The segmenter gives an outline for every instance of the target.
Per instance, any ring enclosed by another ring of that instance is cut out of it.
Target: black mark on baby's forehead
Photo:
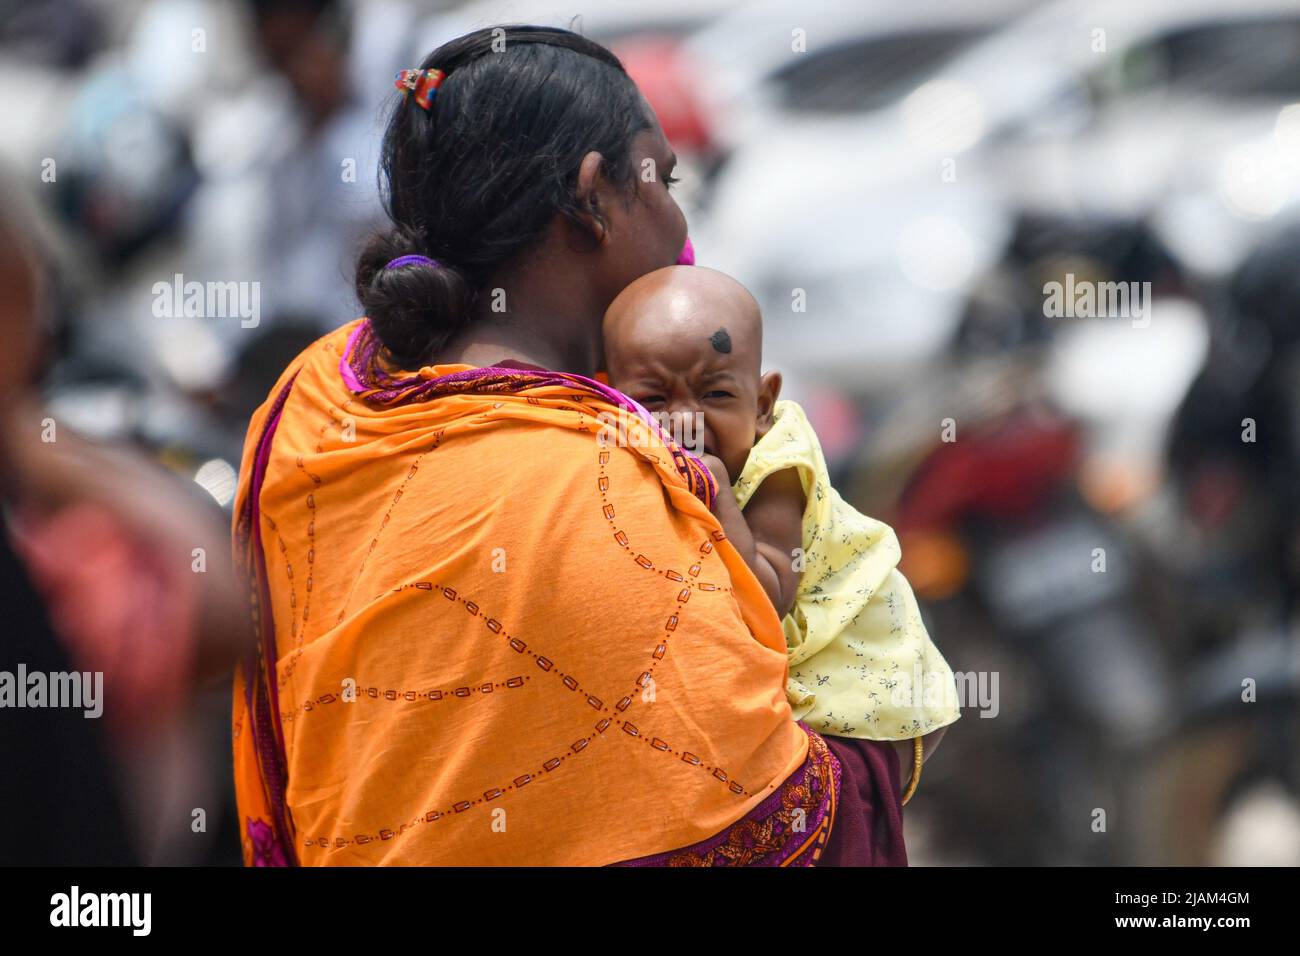
[[[724,328],[719,328],[710,338],[710,342],[715,350],[721,353],[730,353],[732,350],[731,338]]]

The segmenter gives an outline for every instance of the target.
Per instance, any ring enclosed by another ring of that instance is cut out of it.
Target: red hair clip
[[[405,93],[414,92],[416,101],[421,108],[428,110],[445,77],[445,73],[437,69],[420,70],[414,69],[408,69],[399,72],[396,76],[395,87]]]

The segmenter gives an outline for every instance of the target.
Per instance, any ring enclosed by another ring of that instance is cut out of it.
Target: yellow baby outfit
[[[926,632],[910,585],[896,567],[902,553],[892,528],[849,507],[832,486],[820,444],[801,407],[785,400],[776,402],[773,427],[756,443],[732,490],[742,510],[766,476],[791,467],[799,472],[807,501],[803,517],[803,571],[793,607],[783,621],[789,656],[787,695],[796,718],[822,733],[875,740],[901,740],[917,737],[954,722],[960,716],[952,671]]]

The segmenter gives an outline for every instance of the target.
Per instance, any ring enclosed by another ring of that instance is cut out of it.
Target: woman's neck
[[[481,295],[473,321],[435,356],[435,364],[459,363],[482,366],[508,360],[590,376],[602,365],[600,329],[605,305],[591,283],[588,265],[559,242],[547,242],[526,263],[491,279]]]
[[[591,375],[597,364],[595,344],[588,348],[587,343],[562,341],[548,333],[545,322],[518,315],[476,318],[469,328],[454,339],[435,357],[434,364],[466,364],[474,366],[489,366],[504,360],[512,360],[553,370],[567,371]]]

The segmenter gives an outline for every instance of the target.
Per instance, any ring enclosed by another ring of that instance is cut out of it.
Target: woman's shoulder
[[[337,375],[339,371],[339,364],[349,340],[365,319],[358,317],[324,334],[304,348],[286,367],[281,379],[288,378],[309,367],[327,368]]]
[[[249,433],[260,432],[261,426],[269,416],[270,411],[283,403],[286,398],[290,384],[300,382],[305,386],[310,379],[328,381],[330,376],[339,378],[339,364],[349,337],[364,319],[356,319],[341,326],[315,340],[300,351],[285,367],[262,403],[252,416]],[[304,380],[303,372],[309,373]],[[297,388],[298,393],[306,388]]]

